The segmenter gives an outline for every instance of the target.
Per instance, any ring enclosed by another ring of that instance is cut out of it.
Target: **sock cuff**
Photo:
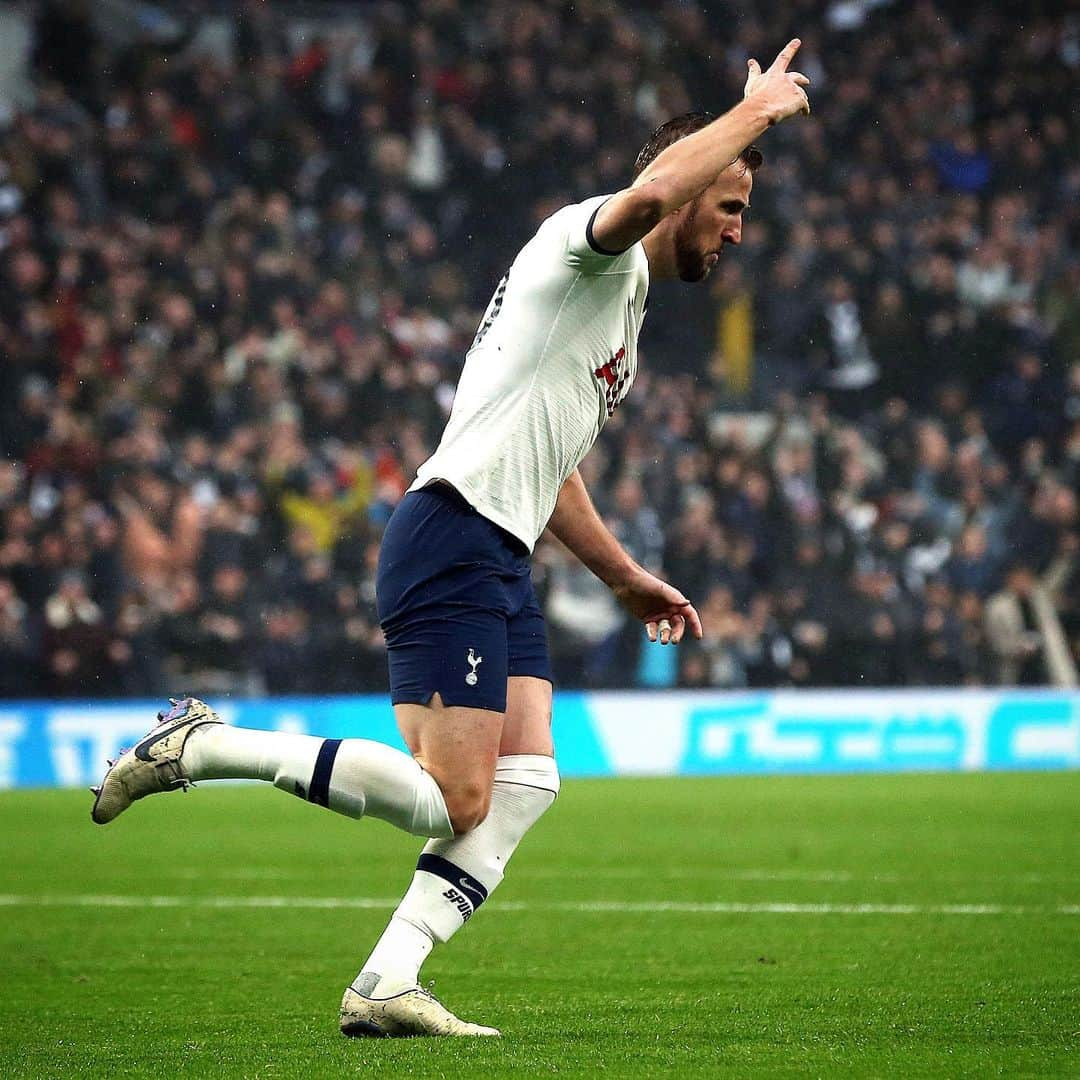
[[[545,755],[524,755],[504,755],[497,759],[494,780],[496,784],[501,783],[513,784],[540,789],[557,796],[560,789],[560,777],[555,759]]]
[[[416,869],[438,877],[458,891],[463,893],[473,909],[479,907],[488,896],[489,890],[485,884],[467,872],[460,866],[435,853],[425,851],[419,856]]]
[[[341,745],[342,739],[324,739],[321,743],[313,768],[311,779],[308,788],[307,797],[308,801],[329,808],[330,783],[336,757]]]
[[[420,777],[416,783],[412,817],[407,830],[413,834],[430,838],[452,838],[454,833],[441,789],[435,779],[414,761]]]

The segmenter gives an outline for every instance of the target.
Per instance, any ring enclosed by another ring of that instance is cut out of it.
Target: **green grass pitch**
[[[1080,1076],[1080,773],[1066,774],[568,781],[555,807],[523,844],[498,895],[424,969],[439,995],[460,1015],[502,1027],[502,1041],[346,1040],[336,1032],[337,1003],[409,878],[418,843],[380,823],[348,821],[256,785],[204,785],[187,795],[152,798],[106,829],[90,825],[88,792],[11,792],[0,795],[0,1077],[660,1076],[757,1077]]]

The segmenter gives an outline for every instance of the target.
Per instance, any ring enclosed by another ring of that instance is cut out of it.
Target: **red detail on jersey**
[[[608,416],[612,415],[621,398],[621,392],[627,380],[627,373],[618,371],[618,365],[624,358],[626,354],[625,346],[620,348],[613,357],[602,366],[594,370],[594,376],[606,383],[606,409]]]
[[[616,377],[616,366],[613,359],[594,371],[594,374],[597,378],[601,378],[610,386],[614,384]]]
[[[606,382],[608,386],[614,385],[618,376],[617,369],[618,362],[624,358],[625,354],[625,347],[621,347],[612,359],[599,368],[594,370],[594,374],[598,379],[602,378]]]

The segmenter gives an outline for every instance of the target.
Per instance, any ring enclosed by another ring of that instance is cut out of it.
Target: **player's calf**
[[[436,943],[445,942],[466,923],[502,880],[507,863],[525,834],[555,801],[560,784],[555,760],[545,755],[509,755],[498,759],[489,813],[476,829],[451,839],[429,841],[419,859],[412,883],[352,987],[362,994],[388,997],[417,983],[421,967]]]

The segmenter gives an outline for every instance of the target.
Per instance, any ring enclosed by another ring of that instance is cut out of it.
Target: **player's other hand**
[[[634,617],[644,623],[650,642],[679,644],[688,626],[696,638],[702,638],[702,625],[698,614],[690,602],[679,590],[640,568],[629,580],[612,588],[620,604]]]
[[[748,75],[744,90],[744,98],[752,98],[764,108],[769,123],[773,125],[797,113],[810,114],[810,104],[804,88],[810,84],[809,78],[801,73],[789,71],[789,66],[802,43],[797,37],[791,41],[778,55],[769,68],[763,71],[756,58],[748,60]]]

